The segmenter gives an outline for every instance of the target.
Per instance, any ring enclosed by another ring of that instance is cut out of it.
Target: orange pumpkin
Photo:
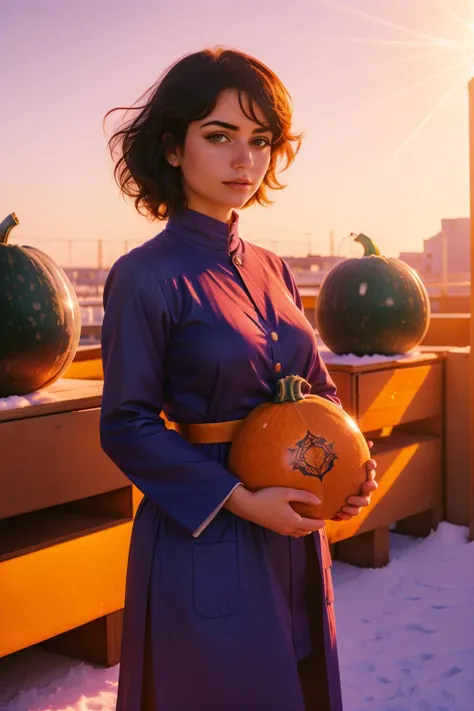
[[[238,430],[232,443],[229,458],[229,468],[251,492],[270,486],[278,486],[309,490],[321,499],[321,504],[315,506],[294,502],[293,507],[302,516],[325,519],[331,519],[344,506],[349,496],[358,494],[367,476],[366,464],[371,455],[366,440],[356,424],[347,413],[333,403],[319,396],[302,392],[302,386],[310,390],[310,386],[302,377],[290,375],[278,381],[278,393],[273,402],[263,403],[249,413]]]

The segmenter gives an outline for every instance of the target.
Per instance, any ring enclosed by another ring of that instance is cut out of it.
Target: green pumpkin
[[[406,353],[421,342],[428,328],[430,316],[430,303],[426,289],[416,272],[402,260],[381,256],[376,244],[364,234],[360,234],[354,239],[364,247],[364,255],[360,258],[349,258],[334,266],[327,274],[321,286],[316,307],[316,320],[320,336],[329,349],[338,354],[372,355],[376,354],[391,355]]]
[[[48,255],[33,247],[7,244],[10,231],[19,221],[13,212],[0,225],[0,397],[23,395],[48,386],[61,376],[74,358],[80,339],[81,321],[79,303],[73,287],[63,271]]]

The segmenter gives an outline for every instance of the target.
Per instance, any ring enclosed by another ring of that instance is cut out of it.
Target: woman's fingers
[[[306,533],[315,531],[320,529],[325,526],[325,521],[321,519],[318,519],[301,517],[301,521],[298,522],[298,526],[297,531],[305,531]]]
[[[352,518],[352,515],[340,511],[337,515],[337,516],[330,520],[342,521],[346,521]]]
[[[306,537],[304,536],[311,535],[313,532],[314,531],[302,530],[301,531],[295,532],[293,534],[289,534],[293,537],[296,538]]]
[[[364,496],[350,496],[347,501],[347,505],[354,507],[360,508],[361,507],[367,507],[370,503],[370,497]]]
[[[359,515],[362,507],[358,506],[343,506],[341,512],[342,512],[349,515],[351,517]],[[366,505],[368,504],[363,504]]]

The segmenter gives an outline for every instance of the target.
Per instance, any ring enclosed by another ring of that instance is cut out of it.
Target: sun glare
[[[412,27],[390,20],[390,5],[383,16],[359,9],[341,0],[320,0],[327,6],[338,12],[356,17],[379,28],[378,37],[365,38],[360,36],[338,37],[340,41],[366,45],[380,45],[393,49],[394,59],[379,66],[381,70],[385,66],[407,63],[411,64],[413,69],[408,76],[414,77],[417,60],[426,60],[432,54],[434,59],[444,57],[443,66],[433,65],[433,71],[424,69],[421,77],[406,81],[404,86],[377,99],[377,103],[388,101],[415,90],[420,86],[432,83],[436,88],[436,82],[445,77],[443,84],[439,83],[440,89],[431,106],[427,106],[426,113],[382,162],[366,184],[366,191],[362,187],[361,194],[370,194],[372,180],[378,178],[419,135],[438,113],[451,103],[458,100],[460,92],[466,92],[469,80],[474,77],[474,0],[465,0],[463,11],[451,7],[453,0],[431,0],[433,11],[441,12],[446,30],[444,34],[434,34],[428,29]],[[452,120],[438,146],[438,155],[432,155],[432,166],[420,196],[420,205],[426,199],[428,191],[441,161],[441,156],[448,149],[459,118],[459,111],[454,111]]]

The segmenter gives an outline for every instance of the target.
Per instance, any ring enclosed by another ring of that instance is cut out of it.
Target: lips
[[[224,181],[224,184],[234,186],[244,187],[249,186],[251,185],[251,181],[245,180],[236,180],[234,181]]]

